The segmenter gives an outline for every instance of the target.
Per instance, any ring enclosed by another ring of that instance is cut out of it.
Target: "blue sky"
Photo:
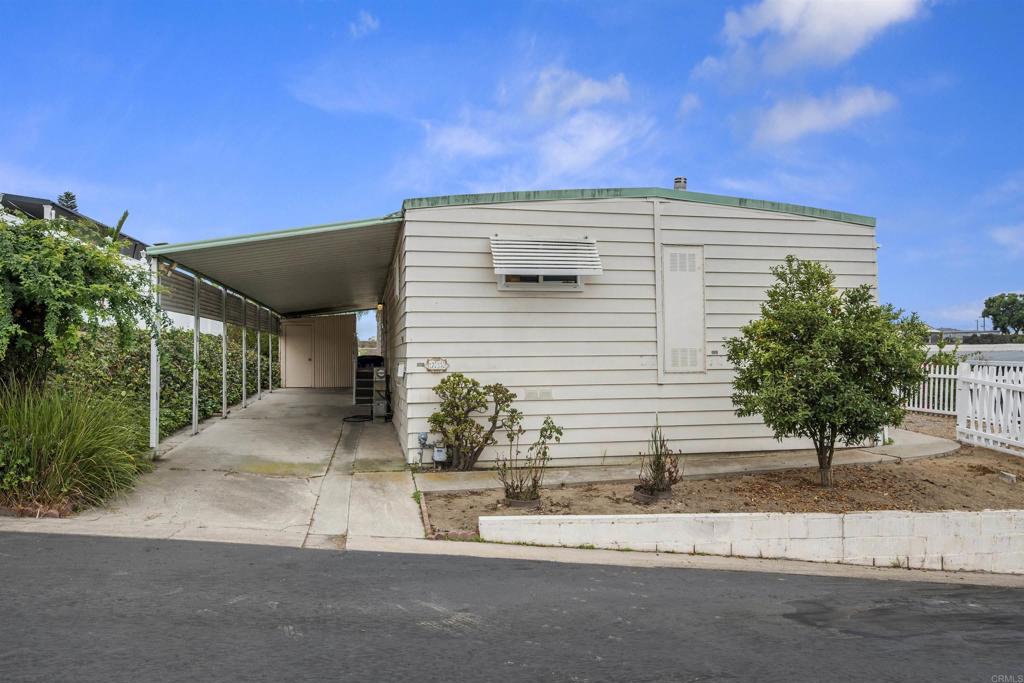
[[[111,222],[126,208],[132,212],[125,230],[147,241],[178,241],[380,215],[397,209],[404,197],[479,191],[545,188],[670,185],[674,175],[688,175],[691,189],[847,210],[878,217],[881,299],[920,313],[931,323],[973,327],[986,295],[1024,289],[1023,3],[1011,0],[927,2],[923,0],[754,0],[720,4],[700,2],[349,3],[335,2],[1,2],[6,90],[0,101],[0,191],[53,196],[68,188],[78,194],[81,211]]]

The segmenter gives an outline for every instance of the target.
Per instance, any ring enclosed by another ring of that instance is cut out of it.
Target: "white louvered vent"
[[[596,243],[592,240],[548,239],[526,239],[491,237],[491,249],[495,273],[501,275],[600,275],[603,271]]]
[[[696,254],[692,252],[676,252],[670,252],[670,261],[669,268],[671,272],[696,272]]]
[[[677,369],[697,368],[700,364],[699,349],[691,348],[671,348],[671,367]]]

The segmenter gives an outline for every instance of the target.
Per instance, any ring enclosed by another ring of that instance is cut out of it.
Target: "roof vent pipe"
[[[676,177],[674,180],[674,190],[687,190],[687,177]]]

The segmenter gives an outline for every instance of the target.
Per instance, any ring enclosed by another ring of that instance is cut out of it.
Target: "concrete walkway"
[[[196,436],[177,437],[156,463],[155,472],[142,476],[135,490],[103,507],[65,519],[35,519],[0,517],[0,530],[222,541],[302,547],[343,548],[352,521],[359,536],[423,538],[418,506],[413,499],[414,484],[391,425],[342,421],[354,412],[350,392],[290,389],[263,394],[263,399],[232,411],[227,419],[211,418]]]
[[[816,467],[816,456],[812,450],[787,451],[693,456],[685,457],[685,478],[707,478],[724,474],[738,474],[807,467]],[[863,449],[844,449],[836,453],[834,460],[835,465],[889,462],[948,454],[956,451],[961,446],[955,441],[894,428],[890,433],[893,444]],[[416,484],[419,490],[428,492],[497,489],[500,485],[493,471],[480,470],[468,472],[424,472],[416,474]],[[637,464],[588,467],[551,467],[545,475],[545,485],[632,481],[637,477]]]

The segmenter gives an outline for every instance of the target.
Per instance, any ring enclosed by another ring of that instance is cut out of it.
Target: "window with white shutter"
[[[562,291],[569,290],[582,291],[584,275],[601,275],[603,270],[596,243],[589,239],[565,239],[561,238],[535,239],[500,237],[496,235],[491,238],[492,258],[500,289]]]
[[[703,248],[694,246],[662,245],[662,303],[664,334],[662,360],[663,373],[705,372],[705,309]]]

